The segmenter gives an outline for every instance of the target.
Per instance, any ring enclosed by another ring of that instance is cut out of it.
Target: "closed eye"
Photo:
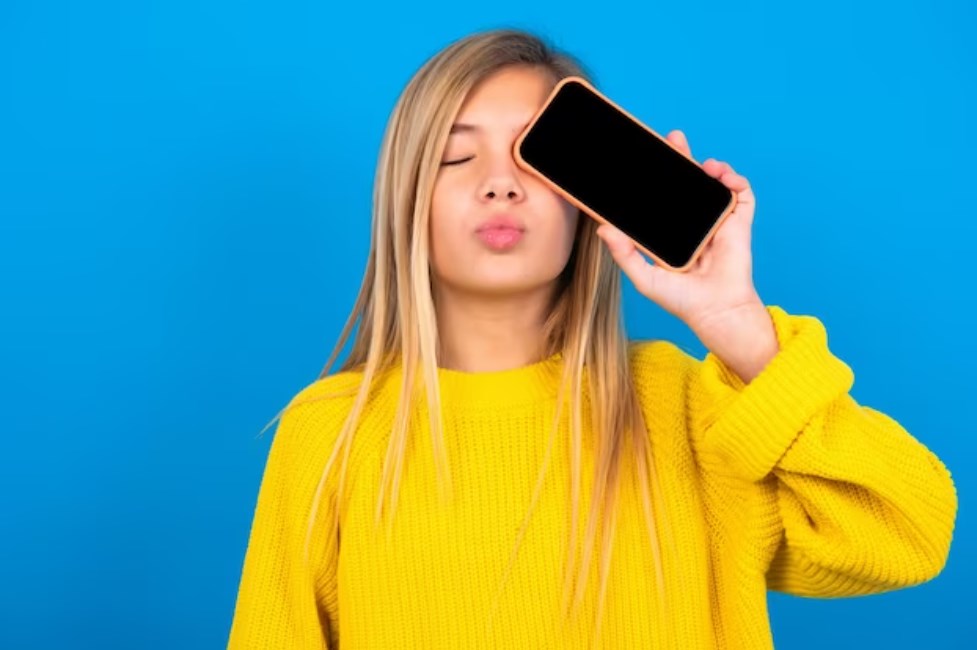
[[[469,156],[469,157],[453,161],[444,161],[440,164],[443,166],[453,165],[457,165],[468,161],[474,158],[474,156]]]

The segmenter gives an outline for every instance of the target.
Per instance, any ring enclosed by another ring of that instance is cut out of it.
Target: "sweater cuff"
[[[778,306],[766,306],[773,323],[780,349],[759,374],[747,384],[715,354],[708,352],[700,367],[698,400],[706,405],[705,412],[700,414],[704,423],[700,451],[715,456],[715,461],[750,481],[762,480],[770,472],[813,416],[841,395],[847,394],[854,382],[853,370],[828,349],[826,329],[814,316],[790,315]]]

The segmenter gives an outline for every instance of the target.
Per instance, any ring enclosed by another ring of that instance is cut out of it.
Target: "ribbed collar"
[[[438,367],[438,379],[444,408],[457,410],[494,408],[503,409],[510,406],[525,406],[555,398],[563,368],[563,354],[558,352],[548,358],[520,367],[494,371],[470,372]],[[402,368],[399,364],[392,368],[383,381],[385,391],[390,399],[398,399],[403,377]],[[416,381],[420,382],[422,378],[419,374]]]
[[[438,367],[438,373],[443,403],[447,408],[494,407],[504,408],[508,406],[529,404],[555,397],[563,366],[562,353],[558,352],[548,358],[520,367],[494,371],[468,372]]]

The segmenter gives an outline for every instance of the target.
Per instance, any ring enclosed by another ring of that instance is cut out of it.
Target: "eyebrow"
[[[479,132],[483,130],[481,126],[475,124],[456,122],[450,126],[449,134],[470,133],[475,132]],[[513,129],[513,132],[521,132],[528,124],[528,120],[526,123]]]
[[[449,132],[451,134],[471,132],[477,131],[481,130],[479,126],[474,124],[462,123],[453,123]]]

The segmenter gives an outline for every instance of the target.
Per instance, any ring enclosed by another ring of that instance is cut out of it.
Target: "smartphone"
[[[630,237],[638,248],[656,263],[675,271],[684,272],[693,266],[716,231],[736,205],[736,194],[710,175],[696,162],[601,93],[582,77],[571,76],[561,79],[514,143],[514,157],[518,165],[534,175],[592,218],[613,225]]]

